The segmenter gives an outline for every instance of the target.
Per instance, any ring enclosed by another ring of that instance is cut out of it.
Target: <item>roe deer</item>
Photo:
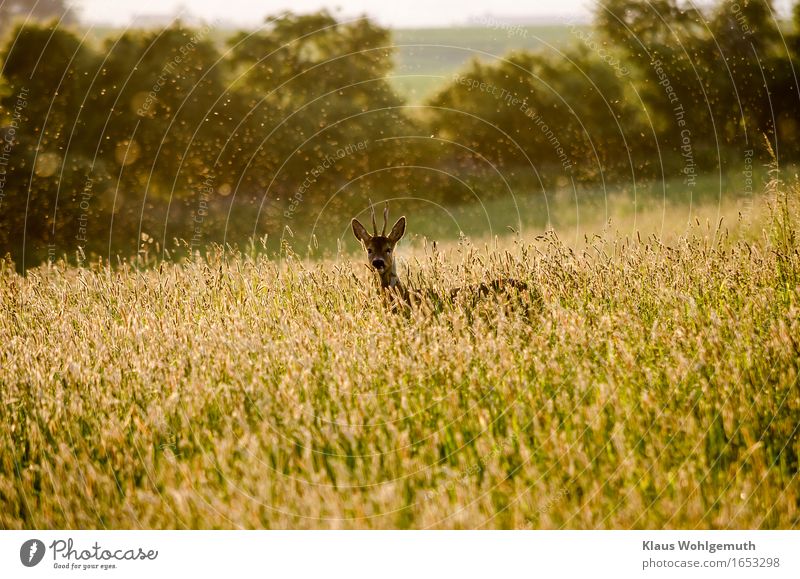
[[[384,209],[384,223],[382,231],[378,236],[374,208],[370,202],[373,231],[373,235],[369,234],[364,226],[356,219],[352,219],[352,228],[355,236],[363,245],[367,252],[369,265],[378,273],[382,290],[394,290],[407,302],[409,297],[408,293],[397,274],[394,256],[394,249],[397,243],[404,235],[406,226],[406,220],[404,216],[399,218],[392,228],[388,236],[386,236],[386,228],[388,224],[388,202]]]
[[[368,263],[378,274],[382,290],[394,291],[407,305],[411,305],[412,301],[419,302],[421,296],[416,292],[412,292],[407,289],[400,280],[397,274],[394,253],[395,246],[405,233],[406,225],[406,220],[405,216],[399,218],[392,228],[388,236],[386,236],[386,228],[388,224],[388,201],[385,205],[383,214],[384,222],[382,232],[378,236],[374,210],[374,206],[370,201],[373,235],[369,234],[365,227],[356,219],[352,219],[352,227],[355,237],[362,242],[368,256]],[[529,288],[525,282],[510,278],[501,278],[485,283],[452,289],[449,294],[450,301],[455,300],[458,295],[466,293],[469,298],[475,299],[494,293],[525,292]],[[430,296],[441,300],[437,296]]]

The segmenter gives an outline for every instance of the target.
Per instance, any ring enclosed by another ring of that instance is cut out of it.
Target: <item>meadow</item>
[[[798,484],[800,332],[797,186],[772,183],[745,225],[700,221],[672,236],[614,234],[611,230],[567,244],[553,231],[507,238],[501,243],[415,243],[402,251],[412,286],[443,296],[453,287],[502,276],[525,280],[532,289],[524,305],[501,298],[420,304],[411,314],[388,312],[359,253],[310,260],[286,250],[278,259],[259,254],[221,252],[193,262],[117,268],[46,265],[20,276],[9,262],[0,266],[0,528],[792,528],[800,523]]]
[[[479,246],[489,245],[505,248],[519,236],[528,239],[550,229],[556,231],[561,241],[571,247],[578,247],[589,236],[631,236],[656,234],[662,241],[672,241],[688,232],[696,221],[722,222],[738,238],[750,239],[759,233],[751,225],[763,217],[764,204],[758,202],[758,194],[770,179],[767,167],[757,167],[749,192],[741,172],[701,175],[694,188],[687,188],[681,179],[616,183],[603,187],[592,184],[576,184],[574,189],[569,187],[538,188],[528,183],[513,183],[503,190],[497,188],[497,183],[475,184],[471,202],[442,204],[426,199],[423,192],[409,191],[405,196],[394,196],[390,190],[371,191],[375,199],[391,199],[392,215],[407,214],[411,224],[404,240],[405,254],[415,254],[428,242],[436,241],[440,246],[450,246],[464,238]],[[265,243],[268,250],[273,252],[287,244],[304,257],[334,259],[341,252],[355,252],[360,248],[353,236],[347,219],[326,205],[307,218],[279,221],[283,228],[279,235],[267,236]],[[351,196],[354,202],[343,211],[347,215],[354,215],[366,223],[370,219],[364,191],[354,190]],[[231,230],[253,231],[252,216],[244,213]],[[786,164],[786,174],[796,172],[797,166]]]

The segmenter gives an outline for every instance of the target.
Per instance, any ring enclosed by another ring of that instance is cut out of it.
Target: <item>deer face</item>
[[[352,219],[352,226],[355,237],[363,244],[367,252],[368,264],[381,275],[382,280],[385,280],[386,276],[395,272],[394,250],[397,243],[405,234],[406,218],[402,217],[396,222],[388,236],[384,235],[388,217],[388,205],[384,212],[384,227],[382,233],[378,236],[373,213],[373,235],[369,234],[364,226],[356,219]]]

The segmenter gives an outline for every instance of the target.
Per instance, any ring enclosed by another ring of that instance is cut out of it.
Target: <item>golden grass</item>
[[[703,225],[668,245],[655,238],[596,238],[579,248],[567,247],[551,235],[515,245],[508,251],[482,251],[465,245],[443,254],[424,253],[412,279],[435,290],[500,276],[522,278],[542,293],[543,308],[527,312],[498,300],[431,307],[409,316],[388,314],[360,261],[307,263],[288,255],[282,261],[228,254],[201,263],[165,264],[149,270],[49,267],[19,277],[8,263],[2,266],[0,337],[0,528],[790,528],[800,523],[798,480],[800,329],[798,250],[785,194],[756,242],[737,241]]]

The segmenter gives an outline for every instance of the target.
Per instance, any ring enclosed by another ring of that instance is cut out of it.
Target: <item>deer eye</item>
[[[387,254],[390,254],[392,251],[391,247],[390,249],[389,247],[386,251]]]

